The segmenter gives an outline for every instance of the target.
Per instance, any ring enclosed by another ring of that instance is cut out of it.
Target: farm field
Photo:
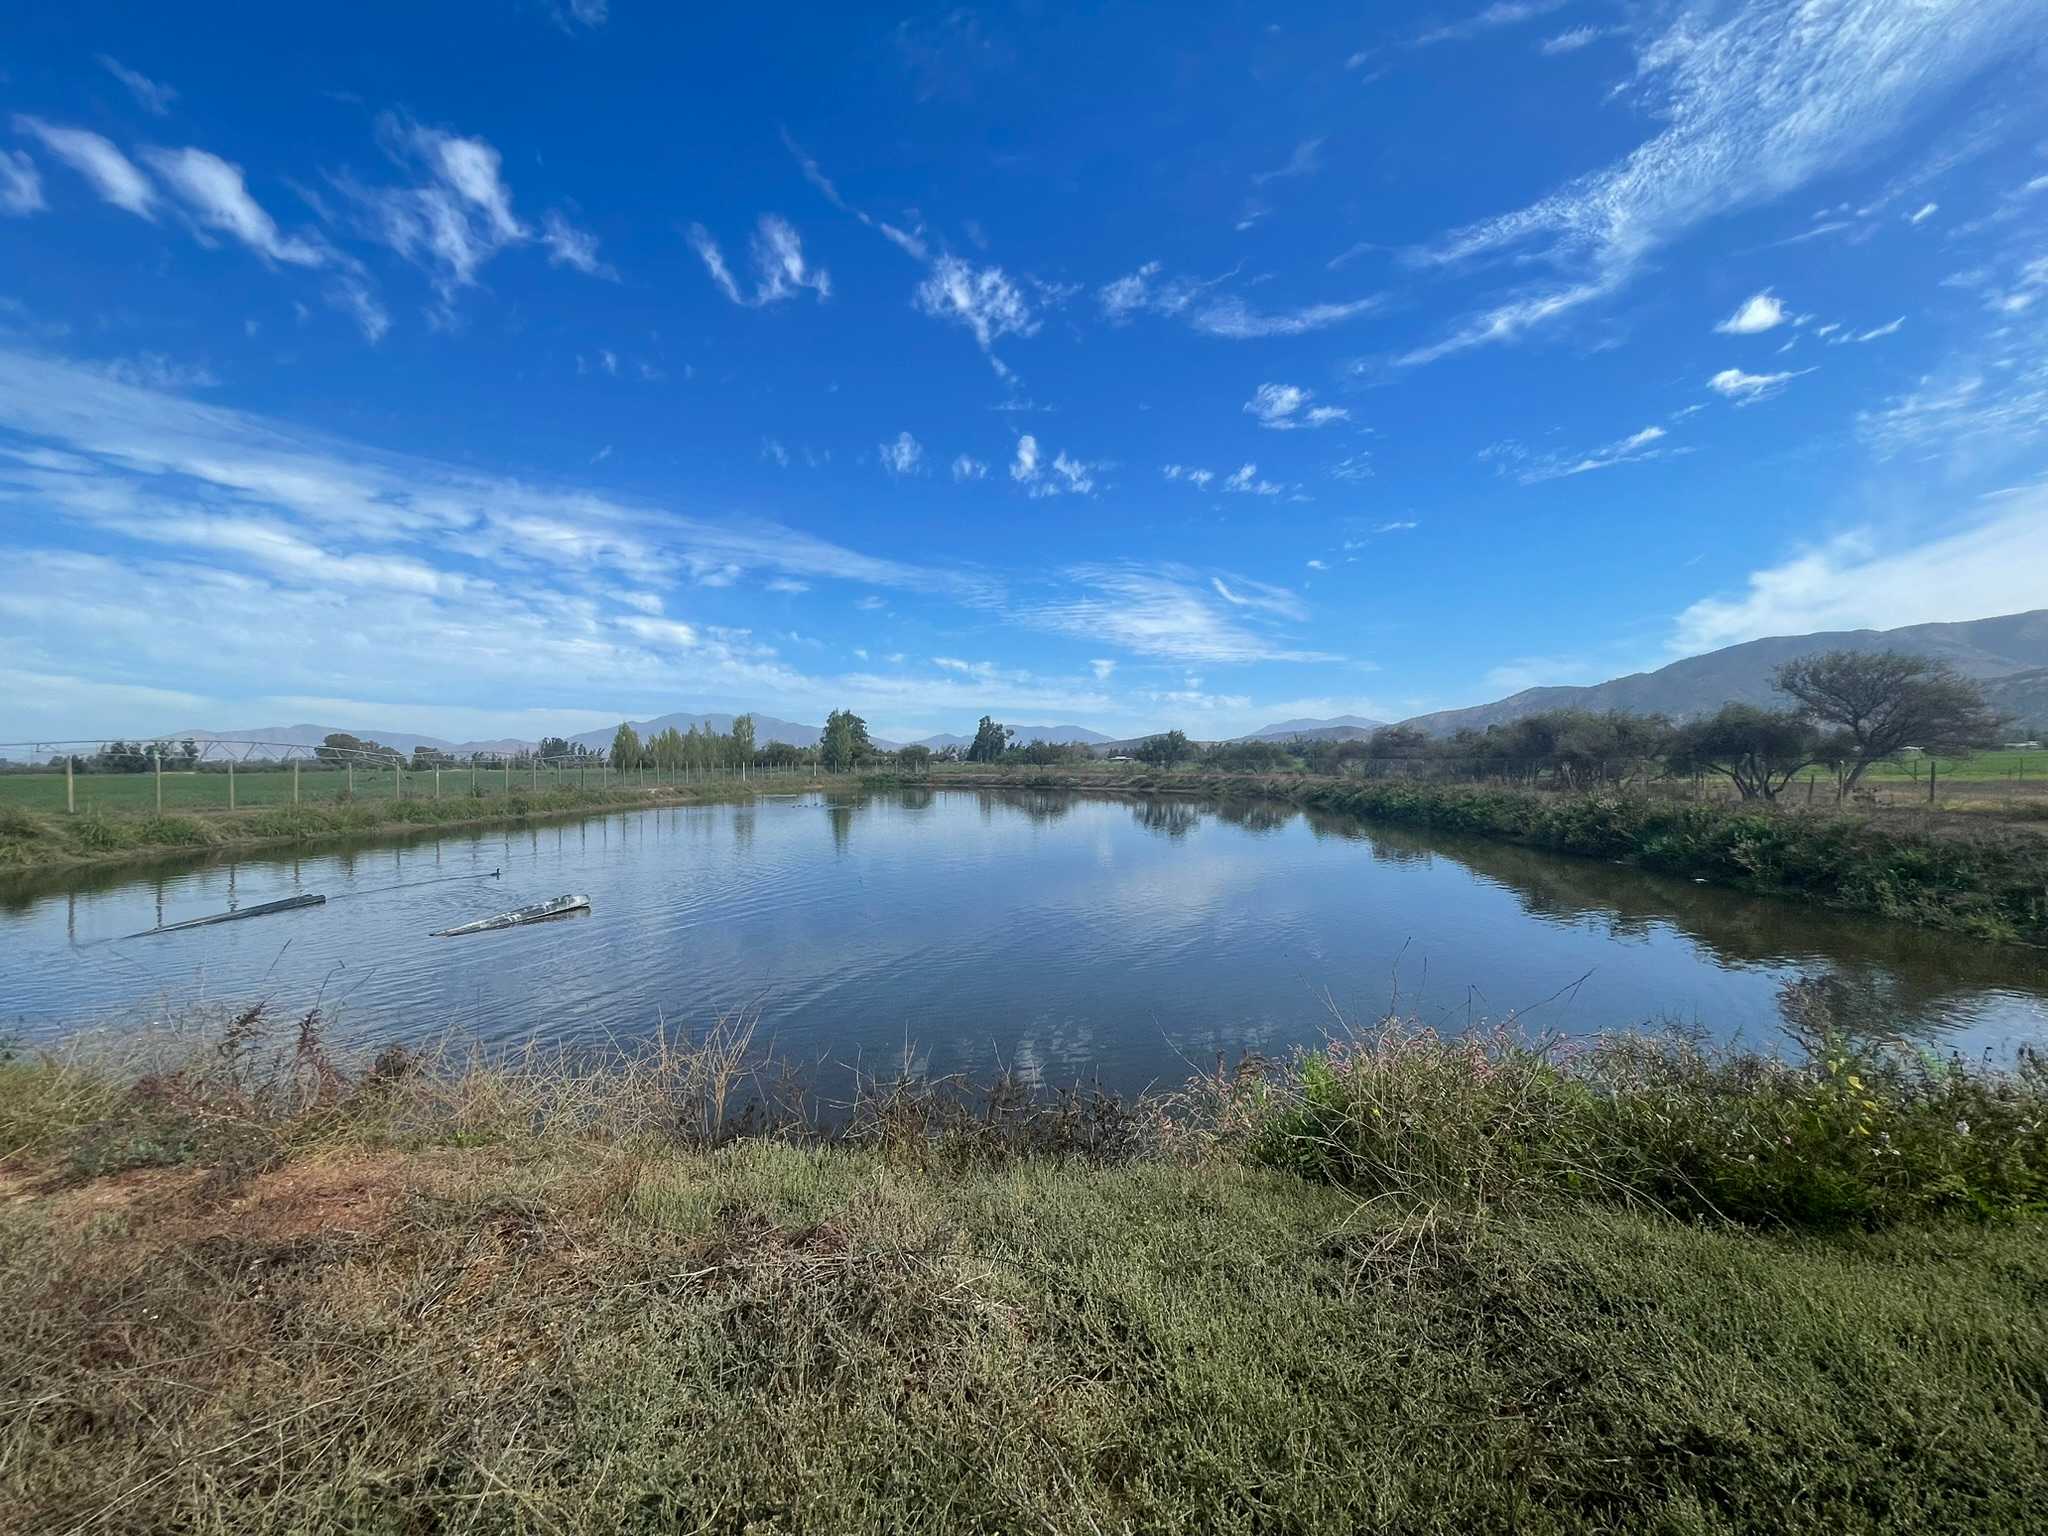
[[[300,803],[330,803],[348,798],[364,803],[397,799],[399,788],[390,769],[357,768],[352,777],[342,769],[302,767],[297,777]],[[78,809],[97,807],[110,812],[153,812],[156,808],[157,782],[153,774],[78,773],[74,781]],[[460,767],[440,771],[438,789],[434,771],[403,771],[402,786],[405,799],[447,798],[471,793],[500,794],[508,787],[504,769]],[[228,774],[213,768],[203,772],[166,772],[162,777],[162,805],[165,812],[228,809]],[[0,773],[0,806],[35,812],[63,812],[66,802],[65,775],[60,771]],[[234,806],[239,809],[285,805],[294,802],[293,775],[290,769],[268,766],[237,770],[233,777]],[[537,781],[539,789],[614,787],[618,777],[594,766],[585,770],[581,786],[577,771],[543,768]],[[510,789],[531,791],[537,785],[532,771],[514,768],[510,776]]]

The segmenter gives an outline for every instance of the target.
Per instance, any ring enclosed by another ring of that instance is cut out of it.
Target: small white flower
[[[1970,1128],[1969,1123],[1965,1120],[1958,1120],[1955,1124],[1955,1128],[1958,1135],[1967,1137],[1970,1133]]]

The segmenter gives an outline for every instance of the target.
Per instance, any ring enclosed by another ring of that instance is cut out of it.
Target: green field
[[[452,798],[477,792],[489,795],[511,791],[620,787],[620,775],[594,765],[584,770],[543,768],[537,778],[531,769],[512,768],[509,779],[502,768],[451,768],[436,772],[404,770],[400,776],[404,799]],[[401,792],[392,770],[359,768],[351,775],[345,770],[305,766],[297,776],[297,795],[302,804],[331,803],[347,796],[359,802],[391,801]],[[157,779],[153,774],[79,773],[73,777],[78,810],[98,807],[110,812],[149,812],[157,808]],[[202,772],[166,772],[162,777],[162,807],[166,812],[228,809],[229,775],[213,768]],[[62,812],[66,804],[65,776],[61,770],[0,774],[0,805],[29,811]],[[288,805],[294,801],[294,776],[289,769],[268,765],[237,770],[232,778],[235,809]],[[646,784],[667,783],[667,775],[649,769]],[[626,776],[627,786],[639,782],[638,774]]]

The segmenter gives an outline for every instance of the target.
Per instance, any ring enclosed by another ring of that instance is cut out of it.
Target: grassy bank
[[[1763,894],[1790,895],[1998,942],[2048,944],[2048,838],[1977,828],[1957,817],[1942,826],[1889,824],[1880,820],[1622,793],[1570,795],[1407,781],[1134,772],[1106,775],[1050,770],[947,775],[940,784],[1094,789],[1124,792],[1266,797],[1360,819],[1474,835],[1726,884]]]
[[[10,1149],[0,1226],[0,1528],[251,1531],[1971,1530],[2023,1528],[2048,1498],[2048,1254],[2039,1231],[2048,1084],[1830,1047],[1796,1067],[1637,1040],[1567,1056],[1500,1039],[1454,1044],[1395,1028],[1140,1106],[868,1082],[825,1130],[790,1098],[764,1122],[735,1117],[744,1036],[593,1060],[333,1062],[310,1022],[273,1040],[256,1012],[212,1039],[0,1062],[0,1142]]]
[[[677,787],[582,789],[571,787],[401,800],[385,799],[157,814],[153,810],[111,811],[95,806],[73,816],[0,806],[0,875],[169,854],[260,849],[380,836],[433,827],[454,829],[511,825],[655,805],[712,803],[751,798],[756,787],[734,780]]]

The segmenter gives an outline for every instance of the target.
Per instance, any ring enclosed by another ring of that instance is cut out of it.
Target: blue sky
[[[1219,736],[1295,715],[1403,716],[1549,682],[1587,682],[1762,634],[1975,617],[2048,604],[2048,128],[2044,0],[1675,5],[1548,0],[1361,8],[1210,6],[720,10],[608,0],[180,9],[75,4],[12,15],[0,61],[0,736],[91,735],[310,721],[471,737],[591,725],[678,708],[751,707],[810,722],[843,703],[898,739],[998,717]]]

